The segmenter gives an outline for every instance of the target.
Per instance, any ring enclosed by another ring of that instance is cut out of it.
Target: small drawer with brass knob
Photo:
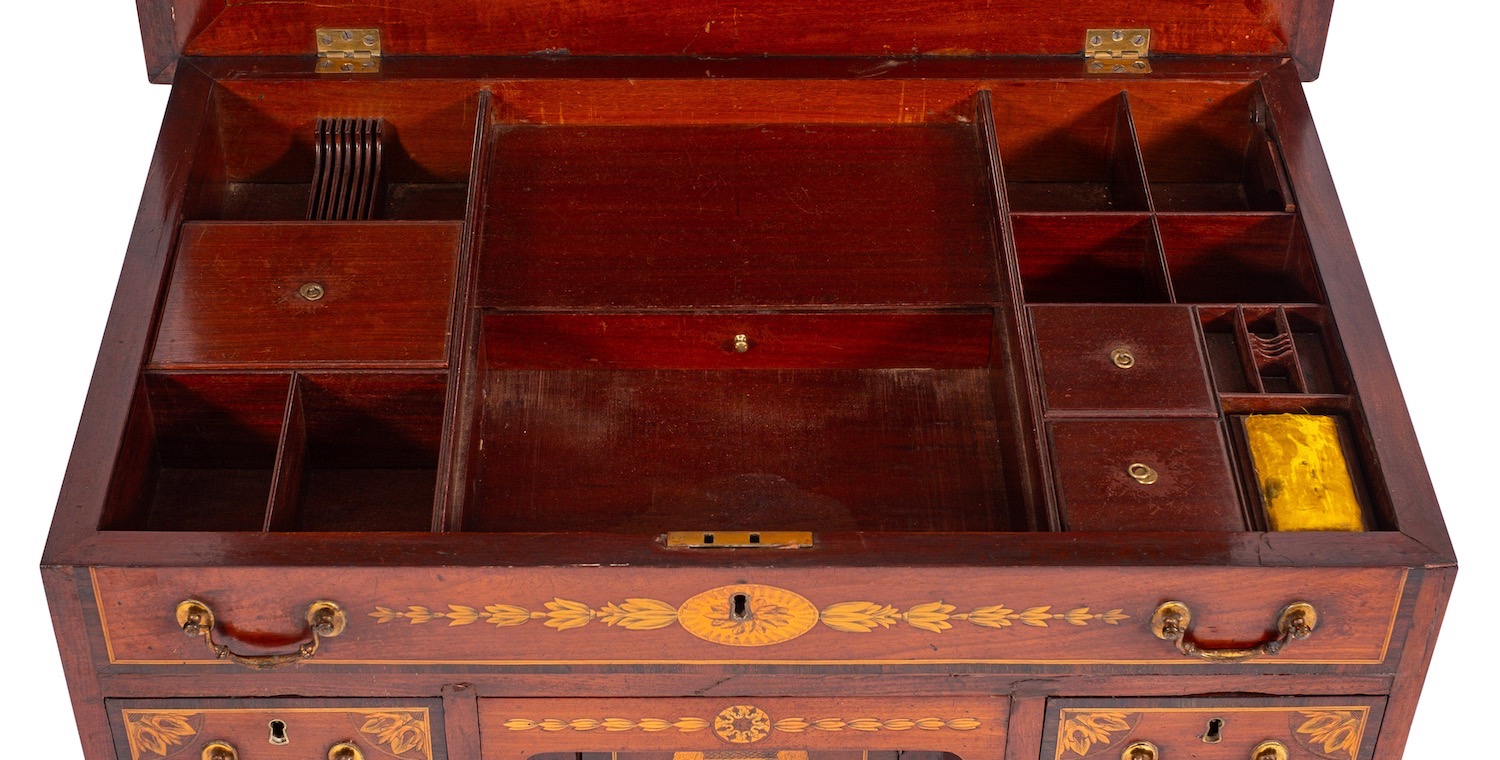
[[[107,700],[122,757],[186,760],[250,760],[261,758],[296,760],[357,760],[392,756],[406,760],[443,760],[446,756],[440,700],[303,699]]]
[[[1030,308],[1041,372],[1044,399],[1048,415],[1179,415],[1208,414],[1215,411],[1206,362],[1200,343],[1195,315],[1189,307],[1170,305],[1113,305],[1107,306],[1041,305]]]
[[[1135,698],[1061,698],[1049,700],[1041,756],[1045,760],[1062,760],[1078,757],[1129,760],[1288,760],[1295,758],[1370,760],[1386,700],[1378,697],[1221,697],[1187,698],[1163,696]]]

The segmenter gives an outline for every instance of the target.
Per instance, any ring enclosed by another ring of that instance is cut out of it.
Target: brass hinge
[[[1086,67],[1090,73],[1124,73],[1141,74],[1150,73],[1151,68],[1148,60],[1151,34],[1151,29],[1091,29],[1086,32],[1084,54],[1087,60]]]
[[[346,28],[318,28],[315,34],[318,56],[316,71],[320,73],[376,73],[380,70],[381,48],[381,31],[375,28],[352,29]]]

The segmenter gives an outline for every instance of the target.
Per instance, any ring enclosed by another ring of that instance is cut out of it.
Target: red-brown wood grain
[[[187,664],[227,671],[239,667],[215,661],[201,640],[184,636],[172,614],[180,600],[196,597],[212,606],[220,623],[248,648],[257,640],[283,641],[305,630],[305,607],[316,599],[332,599],[347,608],[349,629],[324,643],[308,668],[455,664],[476,667],[548,664],[582,666],[662,664],[712,668],[728,664],[795,664],[926,663],[958,668],[991,663],[1015,667],[1088,665],[1101,673],[1145,665],[1185,672],[1292,667],[1328,673],[1355,666],[1386,673],[1405,627],[1396,616],[1406,575],[1402,568],[1299,569],[1183,568],[966,568],[718,569],[574,567],[386,569],[352,568],[279,570],[272,585],[254,568],[99,568],[95,574],[112,664],[119,667]],[[698,638],[689,626],[708,625],[684,605],[705,591],[724,602],[744,583],[785,589],[807,600],[817,617],[801,636],[762,646],[734,646]],[[1273,637],[1277,613],[1292,601],[1308,601],[1319,610],[1319,628],[1306,640],[1290,642],[1278,657],[1225,666],[1185,657],[1150,631],[1149,619],[1159,603],[1179,599],[1193,610],[1192,636],[1203,646],[1248,646]],[[926,615],[951,616],[985,608],[1010,625],[990,627],[956,617],[924,629],[903,618],[865,633],[839,631],[832,608],[847,601],[891,605],[899,612],[940,602],[953,609],[931,608]],[[655,599],[666,610],[685,610],[662,627],[633,629],[587,614],[630,599]]]
[[[1003,697],[937,698],[769,698],[728,700],[703,698],[638,700],[601,698],[546,700],[482,698],[478,706],[486,760],[521,760],[543,752],[612,752],[626,740],[634,752],[720,752],[732,750],[774,753],[778,750],[808,751],[814,759],[842,750],[889,750],[954,753],[957,757],[993,760],[1003,757],[1009,700]],[[544,721],[579,722],[580,726],[613,718],[614,723],[595,729],[531,727]],[[655,721],[666,721],[668,728],[657,729]],[[638,728],[644,719],[651,730]]]
[[[1041,305],[1030,309],[1048,414],[1052,416],[1126,414],[1144,417],[1213,414],[1213,402],[1193,313],[1181,306],[1110,305]]]
[[[990,216],[977,133],[969,126],[748,125],[713,127],[519,127],[497,130],[481,258],[479,305],[500,308],[625,308],[883,304],[887,305],[986,304],[995,301]]]
[[[152,357],[154,367],[313,366],[369,364],[414,364],[441,366],[445,361],[455,254],[461,229],[458,223],[318,222],[310,223],[191,223],[183,225],[181,242]],[[313,300],[299,290],[310,283],[321,290]]]
[[[1078,61],[412,60],[456,23],[390,4],[385,75],[367,80],[314,78],[304,60],[192,60],[180,70],[46,558],[48,586],[88,756],[110,757],[104,699],[183,697],[187,706],[296,693],[321,710],[364,696],[443,701],[455,756],[475,757],[492,700],[531,697],[546,711],[578,693],[668,699],[881,696],[873,705],[998,695],[995,751],[1035,759],[1050,698],[1244,693],[1208,707],[1391,702],[1369,757],[1398,757],[1452,581],[1452,556],[1297,79],[1315,69],[1327,5],[1264,7],[1270,37],[1237,37],[1235,54],[1291,50],[1295,64],[1160,59],[1153,77],[1082,78]],[[1226,413],[1331,410],[1348,419],[1383,531],[1318,535],[1252,532],[1232,482],[1236,453],[1217,438]],[[1072,411],[1091,419],[1044,422],[1038,410],[1057,364],[1031,348],[1049,329],[1026,303],[1074,302],[1062,324],[1074,333],[1108,309],[1182,314],[1181,331],[1141,341],[1191,359],[1166,386],[1193,389],[1183,409],[1120,388]],[[353,246],[335,226],[296,223],[309,126],[319,116],[382,116],[396,134],[390,219],[447,218],[447,225],[373,223]],[[388,288],[345,316],[388,323],[388,338],[303,322],[256,321],[248,279],[191,280],[202,236],[225,232],[228,270],[317,260],[317,250],[364,250],[368,269],[330,282]],[[735,648],[695,638],[679,621],[632,631],[606,608],[651,598],[676,615],[695,594],[750,582],[801,593],[816,611],[812,629],[782,644]],[[1089,458],[1045,449],[1063,427],[1083,451],[1185,449],[1208,485],[1172,490],[1156,509],[1053,483]],[[266,652],[302,637],[306,603],[327,596],[349,605],[352,627],[299,667],[259,674],[220,661],[177,628],[171,608],[190,595],[215,605],[224,642]],[[1277,609],[1302,597],[1324,613],[1318,632],[1270,659],[1225,665],[1186,659],[1146,627],[1152,608],[1173,596],[1192,605],[1194,641],[1242,647],[1268,639]],[[1240,305],[1250,330],[1288,303],[1308,393],[1264,393],[1225,383],[1239,352],[1219,345]],[[233,23],[260,22],[265,50],[309,41],[302,22],[352,20],[342,0],[333,7],[230,3],[199,42],[227,41]],[[812,550],[671,552],[656,541],[663,529],[792,527],[794,520],[818,531]],[[141,5],[155,48],[191,36],[219,6],[185,3],[176,19]],[[1245,10],[1215,5],[1156,32],[1161,51],[1201,34],[1204,19],[1240,29]],[[862,635],[834,629],[840,602],[892,605],[889,621]],[[227,359],[170,358],[173,338],[203,328],[228,340]],[[869,27],[813,38],[831,8],[808,12],[787,46],[870,40]],[[581,44],[680,44],[637,28],[590,30]],[[750,44],[793,17],[759,17],[733,45]],[[936,35],[957,30],[943,9],[918,21]],[[529,41],[534,29],[480,40],[495,47]],[[643,747],[602,732],[591,749]],[[390,247],[420,238],[422,256],[391,255]],[[653,10],[671,26],[689,11],[671,4]],[[1052,214],[1058,206],[1135,211]],[[184,297],[217,306],[188,314]],[[960,33],[993,40],[984,24]]]
[[[1014,1],[1001,5],[980,5],[929,0],[918,3],[884,3],[876,6],[836,3],[811,6],[786,0],[749,7],[716,8],[685,2],[608,4],[596,2],[559,9],[533,0],[467,1],[440,15],[411,0],[387,0],[375,4],[342,0],[308,6],[253,0],[232,3],[201,33],[185,44],[188,55],[309,55],[314,51],[313,28],[382,26],[387,55],[659,55],[684,56],[771,55],[1077,55],[1083,48],[1083,30],[1104,26],[1151,27],[1154,52],[1191,55],[1287,55],[1291,39],[1303,50],[1321,50],[1329,8],[1310,14],[1302,2],[1287,0],[1252,6],[1235,3],[1202,6],[1158,5],[1139,0],[1111,9],[1104,22],[1088,5]]]
[[[1241,531],[1250,528],[1241,504],[1222,431],[1215,420],[1115,419],[1105,420],[1059,419],[1048,424],[1064,527],[1074,531]],[[1141,464],[1151,470],[1144,481],[1132,475],[1132,469]]]
[[[612,314],[489,314],[484,317],[484,368],[491,370],[671,369],[969,369],[989,367],[994,314],[978,311],[959,313],[856,314],[841,313],[642,315]],[[745,336],[743,352],[736,347],[737,336]]]
[[[1140,741],[1154,745],[1162,758],[1254,758],[1256,748],[1266,741],[1280,742],[1289,757],[1371,757],[1383,715],[1384,699],[1364,696],[1270,700],[1242,697],[1187,699],[1168,697],[1152,699],[1049,699],[1041,758],[1061,760],[1089,753],[1111,756]]]

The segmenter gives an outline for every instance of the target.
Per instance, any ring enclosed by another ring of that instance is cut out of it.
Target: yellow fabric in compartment
[[[1364,531],[1365,525],[1342,449],[1335,419],[1327,416],[1282,414],[1278,415],[1253,415],[1246,418],[1245,425],[1257,480],[1273,531]]]

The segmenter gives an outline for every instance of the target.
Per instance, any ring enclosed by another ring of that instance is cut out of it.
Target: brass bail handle
[[[225,659],[253,669],[266,670],[312,658],[318,650],[321,639],[338,637],[347,626],[347,615],[341,606],[332,601],[320,600],[309,605],[306,615],[308,631],[292,652],[266,655],[244,655],[233,652],[228,645],[219,643],[214,639],[215,615],[205,602],[189,599],[178,603],[176,610],[176,619],[184,634],[190,637],[202,636],[216,659]]]
[[[1189,629],[1192,615],[1186,603],[1170,601],[1160,605],[1152,616],[1151,625],[1153,632],[1158,638],[1172,642],[1183,655],[1213,661],[1236,661],[1277,655],[1288,642],[1308,638],[1318,625],[1318,613],[1309,602],[1295,602],[1284,607],[1278,615],[1276,623],[1278,636],[1251,648],[1206,648],[1193,641]]]
[[[1123,751],[1121,755],[1121,760],[1160,760],[1160,753],[1156,745],[1145,741],[1138,741],[1127,746]]]

